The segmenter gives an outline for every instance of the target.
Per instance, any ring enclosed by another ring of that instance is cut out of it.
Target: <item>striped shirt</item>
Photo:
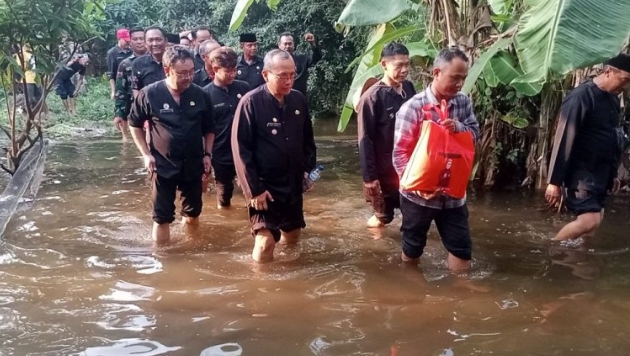
[[[404,104],[397,113],[396,118],[393,158],[393,164],[398,176],[402,177],[403,173],[418,142],[424,117],[422,110],[423,106],[431,104],[439,104],[430,86],[423,91],[417,94]],[[471,132],[476,142],[479,136],[479,125],[473,112],[472,103],[469,97],[460,92],[448,101],[448,109],[449,117],[455,121],[455,132],[462,132],[467,131]],[[444,195],[428,200],[411,191],[406,191],[401,188],[401,194],[409,200],[421,206],[437,209],[449,209],[463,206],[466,201],[466,197],[459,199]],[[436,110],[433,114],[433,120],[438,122],[439,118]]]

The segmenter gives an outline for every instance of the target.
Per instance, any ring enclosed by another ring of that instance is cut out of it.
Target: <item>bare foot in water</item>
[[[370,217],[367,222],[367,226],[370,228],[377,228],[382,227],[385,225],[374,215]]]

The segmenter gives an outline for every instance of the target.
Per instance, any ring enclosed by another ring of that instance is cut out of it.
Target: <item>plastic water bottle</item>
[[[321,165],[317,165],[317,167],[310,172],[307,178],[304,182],[303,190],[305,191],[311,188],[315,181],[316,181],[321,177],[321,173],[324,169],[324,166],[320,164]]]

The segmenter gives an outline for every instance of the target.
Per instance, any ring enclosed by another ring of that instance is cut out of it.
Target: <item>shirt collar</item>
[[[430,84],[425,90],[425,95],[429,102],[433,104],[440,104],[440,103],[436,97],[432,89],[432,84]],[[456,96],[452,96],[448,101],[448,107],[454,106],[456,102],[455,100]]]

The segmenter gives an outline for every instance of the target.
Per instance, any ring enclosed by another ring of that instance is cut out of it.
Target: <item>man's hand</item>
[[[147,155],[143,155],[143,159],[145,168],[147,169],[149,173],[152,173],[156,171],[156,162],[154,157],[150,154],[145,154]]]
[[[618,178],[615,178],[613,182],[612,194],[617,194],[620,190],[621,186],[621,182],[620,181]]]
[[[441,122],[442,127],[443,126],[447,129],[452,133],[454,133],[456,129],[456,120],[452,119],[447,119]]]
[[[308,192],[312,190],[314,186],[314,182],[310,181],[308,172],[304,172],[303,185],[303,192]]]
[[[551,184],[549,184],[546,190],[545,194],[545,198],[550,207],[556,207],[560,204],[561,198],[561,188],[562,187]]]
[[[304,35],[304,40],[312,45],[314,45],[316,40],[315,41],[315,37],[313,33],[312,33],[309,32]]]
[[[113,91],[111,91],[110,98],[113,102],[115,99],[115,92]]]
[[[373,196],[377,196],[381,194],[382,193],[381,189],[380,182],[379,180],[375,180],[370,182],[365,182],[363,183],[365,188],[366,188],[368,195]]]
[[[114,119],[114,124],[117,130],[118,130],[122,132],[122,127],[123,121],[122,117],[116,116]]]
[[[211,160],[209,156],[205,156],[203,157],[204,173],[208,175],[209,175],[212,169],[211,162]]]
[[[261,211],[268,210],[268,205],[267,200],[274,202],[273,198],[269,192],[265,190],[265,192],[258,196],[251,199],[250,200],[250,206],[257,210]]]

